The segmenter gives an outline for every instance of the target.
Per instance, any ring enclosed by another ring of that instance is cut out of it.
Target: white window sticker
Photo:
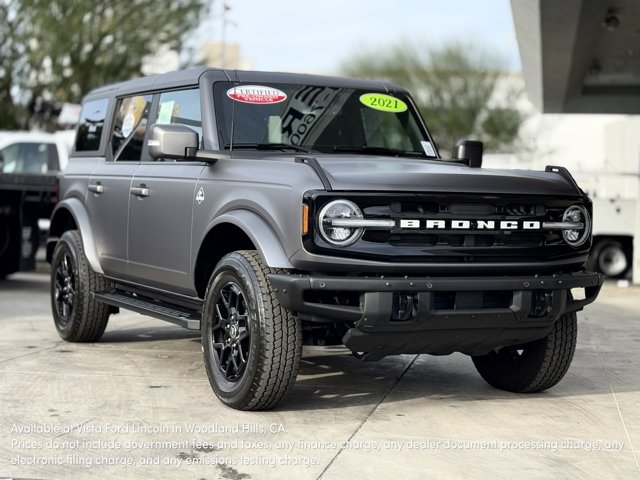
[[[421,144],[423,148],[425,153],[427,156],[436,157],[436,154],[434,149],[431,143],[427,141],[421,141]]]
[[[131,136],[129,135],[133,132],[135,119],[134,113],[132,108],[126,115],[123,120],[122,126],[121,128],[122,134],[125,138]]]
[[[244,103],[253,104],[274,104],[282,102],[287,99],[286,93],[278,89],[272,87],[256,85],[244,85],[240,86],[235,86],[227,91],[227,96],[233,100]]]

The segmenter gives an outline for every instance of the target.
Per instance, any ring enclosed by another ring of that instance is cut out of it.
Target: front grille
[[[496,199],[491,203],[465,203],[458,201],[416,201],[392,202],[387,205],[366,206],[363,210],[365,217],[403,219],[457,220],[462,219],[468,220],[521,221],[560,221],[567,205],[549,206],[539,202],[525,203],[515,203],[508,199]],[[459,249],[498,248],[503,247],[514,248],[538,248],[550,245],[560,245],[564,243],[560,232],[502,231],[492,230],[468,231],[412,230],[396,228],[388,231],[366,230],[362,241],[374,243],[382,243],[397,247],[451,247]]]
[[[360,207],[366,219],[394,219],[396,227],[389,229],[366,229],[361,239],[347,248],[336,248],[326,243],[316,234],[313,239],[313,248],[336,255],[365,258],[378,257],[381,261],[396,262],[444,263],[473,263],[534,262],[556,260],[574,257],[588,250],[590,245],[586,244],[578,251],[565,243],[560,230],[519,229],[515,230],[499,229],[500,221],[514,221],[521,225],[525,222],[561,222],[565,209],[576,202],[576,198],[556,198],[536,196],[529,197],[448,195],[444,196],[424,195],[373,195],[364,194],[344,196]],[[418,220],[420,226],[416,228],[400,228],[402,220]],[[454,229],[452,221],[471,221],[471,227],[467,229]],[[444,220],[445,228],[426,228],[426,220],[437,221]],[[496,222],[496,228],[477,229],[479,220]],[[321,198],[315,208],[319,209],[329,199]]]

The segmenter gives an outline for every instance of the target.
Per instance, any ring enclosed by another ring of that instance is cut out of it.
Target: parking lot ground
[[[606,284],[598,302],[580,314],[578,348],[571,368],[561,384],[544,393],[529,395],[512,394],[490,388],[477,374],[469,358],[459,354],[442,357],[406,355],[363,364],[339,347],[305,347],[300,373],[292,391],[275,410],[264,412],[240,412],[222,406],[212,393],[203,366],[199,335],[163,322],[125,311],[113,317],[101,342],[94,344],[69,344],[58,339],[50,314],[48,275],[19,273],[0,283],[0,476],[39,479],[93,478],[206,479],[351,479],[552,478],[640,478],[640,417],[640,288],[618,288],[615,283]]]

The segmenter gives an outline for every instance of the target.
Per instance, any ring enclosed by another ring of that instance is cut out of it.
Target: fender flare
[[[52,242],[57,243],[59,236],[51,234],[57,225],[56,220],[61,217],[60,211],[66,210],[73,218],[82,238],[83,246],[86,258],[95,273],[104,274],[100,264],[99,259],[95,245],[94,236],[91,227],[88,213],[85,206],[78,198],[73,197],[61,201],[55,208],[51,218],[50,234],[47,244]]]
[[[249,210],[239,209],[227,212],[216,218],[209,226],[205,235],[208,235],[210,231],[218,225],[225,223],[233,224],[242,230],[251,240],[261,255],[267,265],[272,268],[292,269],[293,267],[273,230],[264,219],[257,214]]]

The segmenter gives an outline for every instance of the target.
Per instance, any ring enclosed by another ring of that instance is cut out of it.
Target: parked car
[[[516,392],[537,392],[554,386],[568,370],[577,342],[577,312],[597,298],[604,276],[584,271],[591,244],[591,202],[565,168],[549,166],[543,172],[482,169],[482,143],[460,141],[451,160],[443,160],[408,91],[391,83],[293,74],[227,71],[202,68],[139,79],[94,90],[85,97],[74,150],[60,183],[61,200],[53,214],[47,252],[52,265],[51,298],[54,322],[61,337],[72,342],[98,342],[111,314],[123,307],[201,332],[205,367],[213,390],[221,401],[236,409],[257,410],[275,406],[295,381],[304,341],[322,345],[343,344],[358,357],[371,362],[395,354],[469,354],[482,377],[495,387]]]

